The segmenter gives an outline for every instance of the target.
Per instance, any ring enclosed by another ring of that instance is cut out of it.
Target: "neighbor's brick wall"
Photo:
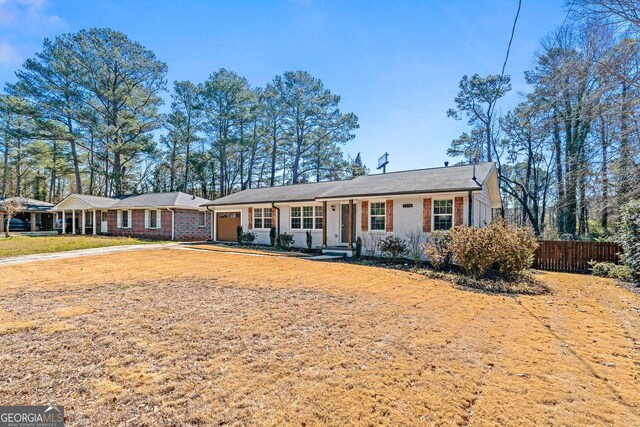
[[[132,210],[132,228],[117,228],[117,210],[112,210],[108,211],[108,234],[118,236],[127,236],[151,239],[170,240],[171,238],[172,215],[170,211],[166,209],[161,210],[161,229],[145,229],[145,210],[140,209]]]
[[[193,210],[189,210],[175,209],[176,215],[175,233],[177,241],[201,241],[210,239],[211,235],[211,216],[210,212],[206,212],[206,224],[203,228],[198,225],[199,221],[199,211]]]

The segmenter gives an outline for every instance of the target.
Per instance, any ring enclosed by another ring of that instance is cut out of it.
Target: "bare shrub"
[[[423,247],[426,241],[426,236],[420,228],[416,228],[406,234],[407,248],[408,246],[407,253],[412,261],[413,260],[415,265],[417,266],[423,255]]]
[[[384,235],[377,233],[363,233],[362,238],[362,246],[365,251],[365,255],[370,256],[374,256],[378,254],[380,247],[380,243]]]
[[[17,198],[4,200],[0,205],[0,211],[3,212],[6,220],[5,237],[10,237],[10,223],[15,214],[21,211],[25,208],[21,201]]]
[[[448,232],[451,239],[451,250],[454,262],[462,267],[467,275],[477,279],[483,277],[491,266],[497,260],[496,239],[493,235],[495,230],[491,227],[480,228],[465,226],[460,226],[452,229]]]
[[[491,236],[495,241],[492,246],[496,252],[495,256],[498,270],[504,279],[509,280],[514,280],[518,278],[527,270],[531,267],[535,251],[538,245],[534,235],[531,229],[526,227],[519,227],[515,225],[506,223],[506,221],[499,221],[491,224],[488,228],[492,231]]]
[[[422,250],[428,259],[434,269],[439,270],[446,268],[451,262],[452,255],[451,250],[451,238],[447,232],[442,230],[439,230],[432,233],[431,237],[426,245],[422,245]]]

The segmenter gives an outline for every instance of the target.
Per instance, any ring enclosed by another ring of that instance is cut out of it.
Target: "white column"
[[[93,235],[95,235],[97,234],[96,221],[96,210],[94,209],[92,213],[92,217],[93,231]]]
[[[83,234],[83,236],[86,232],[86,212],[83,208],[82,213],[82,219],[81,223],[82,225],[81,234]]]
[[[74,209],[72,209],[72,234],[76,235],[76,214]]]
[[[66,234],[66,223],[65,212],[63,209],[62,214],[62,234]]]

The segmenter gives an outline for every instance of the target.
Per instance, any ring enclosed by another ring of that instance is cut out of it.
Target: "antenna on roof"
[[[378,164],[377,169],[383,169],[383,174],[386,173],[386,165],[389,163],[388,158],[388,153],[385,152],[385,154],[381,156],[378,160]]]

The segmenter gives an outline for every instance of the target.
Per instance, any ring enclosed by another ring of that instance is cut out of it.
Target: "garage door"
[[[216,230],[217,228],[217,236],[216,240],[221,241],[237,241],[237,228],[241,223],[241,217],[240,212],[218,212],[217,215]]]

